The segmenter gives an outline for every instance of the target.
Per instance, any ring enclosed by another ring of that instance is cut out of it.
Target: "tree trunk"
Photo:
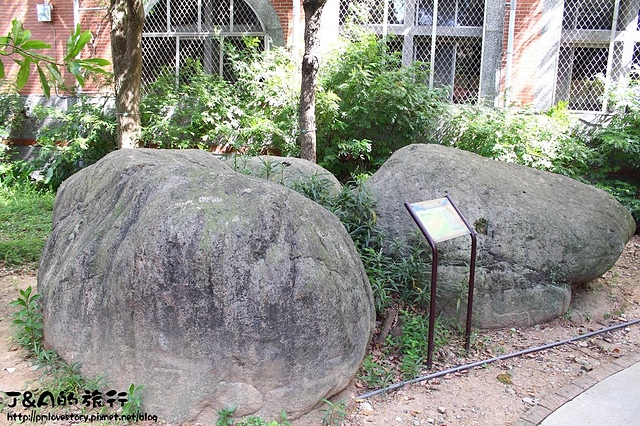
[[[319,35],[321,12],[327,0],[303,0],[303,6],[305,14],[305,31],[304,35],[305,45],[304,55],[302,61],[302,78],[299,117],[300,136],[301,158],[316,163],[316,121],[315,110],[317,77],[319,66],[318,52],[320,45]]]
[[[144,18],[144,9],[142,0],[110,0],[111,34],[111,42],[116,103],[117,130],[118,146],[122,148],[134,148],[139,147],[140,139],[140,92],[142,69],[142,58],[141,43]]]

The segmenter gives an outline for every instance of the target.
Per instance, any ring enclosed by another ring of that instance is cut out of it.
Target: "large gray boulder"
[[[453,148],[436,145],[415,144],[399,150],[367,181],[366,186],[377,200],[378,224],[391,236],[413,244],[427,244],[403,205],[442,197],[449,195],[478,233],[478,258],[473,318],[478,327],[489,328],[528,325],[545,322],[561,315],[568,309],[573,285],[595,279],[612,267],[636,228],[630,213],[611,196],[603,191],[566,177],[514,164],[503,163]],[[461,237],[438,244],[441,255],[438,274],[439,302],[445,312],[460,306],[455,302],[465,297],[470,249],[470,237]]]
[[[83,374],[105,374],[112,389],[126,390],[131,382],[143,386],[143,410],[169,422],[215,424],[217,410],[237,406],[236,414],[277,418],[283,410],[293,419],[312,409],[319,401],[344,389],[353,377],[365,353],[375,320],[371,288],[356,250],[343,226],[330,212],[286,187],[237,173],[204,151],[135,150],[118,150],[68,179],[60,188],[55,203],[53,229],[43,251],[38,278],[38,290],[42,296],[45,342],[69,362],[80,362]]]

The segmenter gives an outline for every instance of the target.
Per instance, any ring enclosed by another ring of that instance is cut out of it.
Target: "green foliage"
[[[597,180],[609,177],[613,174],[623,171],[636,170],[640,169],[640,82],[635,81],[625,88],[617,88],[612,99],[614,112],[610,118],[606,118],[598,125],[586,132],[582,136],[586,144],[594,153],[591,160],[590,177]]]
[[[146,146],[158,146],[162,148],[195,148],[208,149],[220,147],[251,154],[271,152],[294,154],[298,151],[295,139],[296,78],[295,67],[290,54],[283,49],[274,49],[264,52],[258,52],[251,39],[245,39],[246,49],[242,50],[226,45],[227,55],[233,70],[232,81],[207,73],[199,62],[189,61],[183,66],[177,79],[171,69],[164,70],[155,81],[145,88],[145,95],[141,102],[143,132],[142,139]]]
[[[13,320],[13,324],[17,327],[16,340],[18,344],[32,353],[36,353],[42,348],[41,344],[43,337],[43,320],[38,301],[41,295],[37,294],[32,294],[32,288],[29,287],[25,290],[19,290],[20,296],[16,299],[10,302],[10,306],[19,307],[20,309],[12,314]]]
[[[293,182],[292,188],[306,197],[324,206],[331,205],[333,196],[329,188],[331,187],[332,183],[328,180],[317,175],[318,174],[312,174],[306,182],[299,181]]]
[[[141,405],[142,401],[140,393],[144,387],[140,385],[137,386],[133,383],[131,383],[128,389],[127,394],[127,402],[123,405],[122,410],[122,415],[134,415],[141,412]]]
[[[280,421],[274,420],[268,421],[256,416],[252,416],[242,419],[236,423],[233,416],[237,407],[229,407],[229,408],[218,410],[218,418],[216,422],[216,426],[230,426],[234,425],[239,426],[290,426],[291,424],[288,419],[286,413],[282,412],[280,417]]]
[[[0,123],[4,123],[0,125],[0,142],[10,138],[13,131],[17,131],[21,126],[24,121],[25,117],[22,113],[22,105],[18,91],[16,86],[5,81],[0,81]],[[5,160],[7,155],[8,146],[3,143],[0,146],[0,159]]]
[[[609,179],[603,179],[595,184],[597,187],[606,191],[612,195],[624,206],[629,210],[635,220],[636,224],[640,224],[640,185],[635,185],[621,180]]]
[[[319,163],[331,171],[341,180],[347,180],[351,175],[375,170],[396,150],[411,143],[432,141],[432,135],[438,126],[438,118],[442,114],[447,96],[446,90],[428,88],[428,68],[422,62],[416,62],[409,66],[402,66],[401,53],[391,51],[392,42],[388,40],[378,40],[375,35],[363,34],[335,53],[321,70],[317,100],[317,138]]]
[[[103,68],[110,64],[107,60],[100,58],[81,59],[78,56],[87,43],[92,39],[91,31],[82,31],[79,25],[75,27],[66,43],[66,52],[61,64],[57,63],[55,59],[49,56],[38,53],[35,51],[52,48],[49,44],[42,41],[32,39],[30,31],[24,29],[22,22],[14,18],[9,34],[0,38],[0,56],[9,57],[20,66],[16,79],[17,89],[22,89],[26,84],[30,76],[32,65],[36,68],[44,94],[49,98],[51,89],[50,82],[64,87],[64,81],[60,71],[61,66],[65,67],[74,77],[80,85],[84,86],[87,73],[110,74]],[[0,80],[5,78],[4,66],[0,60]]]
[[[0,188],[0,261],[7,267],[11,268],[18,267],[35,268],[40,257],[46,238],[51,230],[54,193],[38,191],[32,187],[21,185],[9,187],[3,184]]]
[[[374,359],[372,353],[365,356],[356,377],[368,388],[382,388],[387,386],[394,381],[394,369],[392,364],[390,363]]]
[[[502,161],[512,162],[565,175],[581,181],[595,185],[609,192],[629,209],[637,222],[640,218],[640,188],[636,182],[624,180],[616,174],[640,170],[640,98],[636,92],[638,87],[634,86],[635,90],[619,98],[615,113],[603,122],[592,124],[581,123],[566,110],[566,104],[560,104],[547,112],[540,114],[529,111],[515,111],[477,106],[455,106],[449,110],[441,137],[441,143]]]
[[[299,73],[295,58],[285,49],[272,47],[267,51],[258,51],[256,42],[250,43],[251,39],[245,39],[245,50],[240,50],[227,47],[227,56],[233,69],[234,78],[233,89],[237,93],[246,116],[241,123],[239,139],[243,151],[248,153],[273,152],[295,156],[299,154],[299,147],[297,143],[297,121],[300,81]]]
[[[233,406],[228,408],[217,410],[218,418],[216,422],[216,426],[230,426],[234,424],[233,415],[237,407]]]
[[[83,96],[77,98],[76,102],[65,111],[53,108],[38,107],[35,114],[40,118],[48,118],[52,120],[50,124],[46,125],[39,130],[37,137],[38,144],[42,147],[39,161],[35,162],[42,176],[41,184],[55,190],[68,177],[79,170],[94,163],[117,147],[115,113],[111,101],[107,98],[91,98]]]
[[[376,224],[375,200],[361,183],[351,183],[342,187],[340,192],[333,194],[328,190],[329,181],[313,178],[293,184],[294,189],[331,211],[342,223],[351,237],[359,253],[373,290],[375,307],[378,314],[382,314],[395,301],[411,304],[422,303],[428,300],[428,293],[423,291],[423,283],[429,269],[427,254],[421,244],[411,247],[386,237]]]
[[[556,108],[545,114],[538,114],[528,110],[509,110],[472,105],[458,105],[450,107],[445,118],[441,139],[442,144],[477,153],[483,156],[506,162],[511,162],[549,171],[559,171],[565,163],[558,156],[564,147],[575,143],[572,134],[576,121],[571,119],[564,108]]]
[[[12,160],[8,159],[4,161],[0,160],[0,180],[3,190],[13,187],[17,187],[23,190],[37,189],[39,187],[32,180],[31,176],[36,170],[36,165],[32,162],[21,160]],[[10,146],[4,145],[6,148],[7,158],[10,154]]]
[[[214,146],[227,144],[227,135],[232,134],[233,124],[237,122],[240,112],[231,86],[218,76],[207,74],[199,62],[189,61],[182,67],[176,87],[176,77],[171,69],[164,69],[154,82],[147,86],[141,102],[142,139],[145,146],[157,146],[161,148],[200,148],[204,149]]]
[[[428,267],[427,263],[428,257],[423,245],[415,245],[410,247],[400,244],[394,240],[388,240],[382,237],[361,249],[361,257],[373,290],[377,313],[381,314],[391,305],[394,300],[398,300],[409,305],[424,306],[429,302],[429,292],[425,290]]]
[[[413,378],[419,375],[426,361],[426,357],[428,346],[427,338],[429,330],[429,317],[418,311],[402,310],[399,316],[399,320],[402,325],[402,332],[399,336],[388,338],[390,344],[400,355],[400,368],[405,378]],[[444,324],[440,318],[437,318],[434,333],[434,346],[439,347],[444,346],[448,343],[452,333],[450,328]]]
[[[88,381],[82,376],[78,363],[67,364],[53,350],[45,350],[43,346],[43,319],[39,301],[40,295],[33,292],[29,286],[26,290],[20,290],[18,298],[10,302],[10,306],[19,308],[12,316],[15,329],[14,338],[19,345],[27,351],[27,356],[35,358],[38,366],[43,370],[43,380],[41,384],[42,388],[51,391],[55,394],[73,392],[77,394],[82,390],[88,388],[97,389],[103,379],[99,377]]]
[[[327,408],[323,409],[324,414],[321,422],[322,426],[340,426],[345,418],[347,414],[347,406],[345,400],[338,403],[334,403],[326,399],[321,400],[327,405]]]

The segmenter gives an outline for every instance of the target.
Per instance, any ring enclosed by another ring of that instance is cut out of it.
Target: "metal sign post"
[[[475,273],[476,247],[476,234],[474,230],[468,223],[450,197],[447,195],[442,198],[416,203],[404,203],[405,206],[432,248],[432,267],[430,297],[427,367],[431,368],[432,364],[436,303],[437,273],[438,257],[437,243],[443,241],[465,235],[471,235],[471,253],[466,324],[465,337],[465,349],[469,351],[470,341]]]

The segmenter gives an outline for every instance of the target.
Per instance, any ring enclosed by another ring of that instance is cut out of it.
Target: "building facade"
[[[401,53],[404,64],[423,60],[431,69],[430,85],[449,87],[451,100],[460,103],[482,103],[495,106],[514,105],[546,109],[563,100],[573,111],[607,111],[607,92],[616,85],[625,84],[636,75],[636,67],[640,60],[640,0],[511,0],[508,4],[501,0],[328,0],[323,15],[321,42],[329,46],[339,32],[357,26],[389,38],[391,45]],[[220,45],[221,38],[240,45],[242,36],[256,36],[265,50],[276,44],[298,49],[303,46],[303,14],[300,0],[147,0],[145,4],[145,23],[143,36],[144,78],[147,82],[163,67],[172,67],[177,71],[188,58],[198,58],[211,73],[225,74],[225,54]],[[0,0],[0,30],[7,34],[13,18],[20,19],[35,37],[53,45],[49,55],[61,58],[68,35],[76,24],[92,31],[94,38],[83,55],[110,58],[107,1],[100,0]],[[40,91],[36,79],[32,79],[22,93],[37,95]],[[47,4],[52,7],[49,17],[38,15]],[[8,73],[15,72],[9,60],[3,59]]]

